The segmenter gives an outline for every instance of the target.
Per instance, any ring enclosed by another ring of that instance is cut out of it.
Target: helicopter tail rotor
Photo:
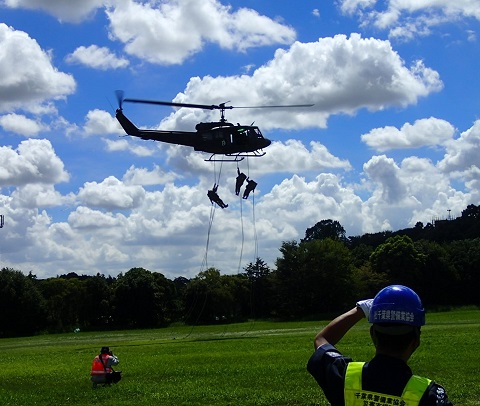
[[[124,91],[122,90],[116,90],[115,93],[118,103],[119,109],[122,110],[123,103],[124,99]]]

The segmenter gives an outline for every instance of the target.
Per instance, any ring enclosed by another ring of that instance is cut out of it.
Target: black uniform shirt
[[[307,369],[322,389],[327,399],[332,406],[345,406],[344,395],[344,381],[347,365],[353,359],[343,356],[333,345],[327,344],[318,348],[311,357],[307,365]],[[395,358],[377,354],[371,361],[365,364],[362,374],[362,385],[364,390],[393,395],[400,396],[412,374],[410,367],[403,361]],[[431,381],[418,406],[452,406],[443,387]]]

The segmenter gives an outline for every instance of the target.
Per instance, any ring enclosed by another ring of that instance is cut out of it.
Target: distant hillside
[[[480,238],[480,206],[476,206],[471,204],[463,211],[460,217],[449,219],[435,220],[424,225],[419,221],[414,227],[395,231],[384,231],[376,233],[369,233],[359,236],[354,236],[348,237],[348,244],[351,249],[361,245],[376,247],[383,243],[390,237],[398,235],[408,235],[413,241],[422,240],[426,240],[438,242],[450,242],[460,240]]]

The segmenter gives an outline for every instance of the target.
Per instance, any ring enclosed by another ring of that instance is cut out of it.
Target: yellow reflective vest
[[[407,383],[401,396],[396,396],[368,391],[362,389],[362,370],[365,362],[350,362],[347,367],[345,378],[344,390],[345,406],[369,406],[373,405],[378,406],[418,406],[423,395],[431,382],[429,379],[413,375]]]

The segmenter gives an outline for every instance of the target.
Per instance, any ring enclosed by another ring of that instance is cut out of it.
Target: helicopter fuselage
[[[256,126],[248,126],[234,125],[227,122],[199,123],[196,127],[196,132],[152,130],[139,129],[124,115],[122,109],[117,109],[116,114],[117,119],[127,134],[147,140],[151,140],[168,143],[193,147],[195,151],[200,151],[215,154],[224,154],[226,155],[248,153],[253,153],[270,145],[271,141],[263,137],[260,129]]]

